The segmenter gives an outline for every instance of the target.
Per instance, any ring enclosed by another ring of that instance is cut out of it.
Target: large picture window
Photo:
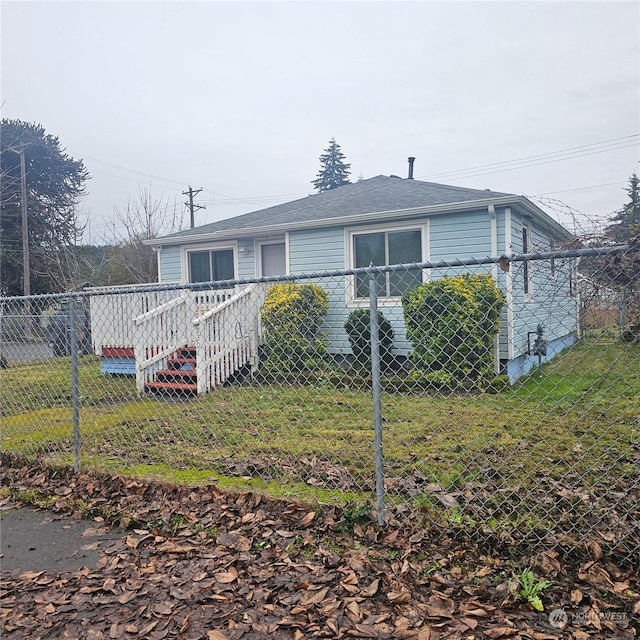
[[[235,278],[234,267],[234,254],[233,249],[220,249],[214,250],[192,251],[188,253],[189,282],[204,282],[224,280],[231,280]]]
[[[376,266],[417,263],[422,262],[422,229],[408,229],[393,231],[380,231],[352,234],[353,267],[367,267],[372,264]],[[421,269],[413,269],[381,274],[377,280],[377,293],[379,297],[392,298],[401,296],[412,287],[423,282]],[[369,298],[369,280],[367,274],[358,274],[355,278],[355,298]]]

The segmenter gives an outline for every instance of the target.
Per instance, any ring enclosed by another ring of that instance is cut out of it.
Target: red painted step
[[[152,391],[157,391],[180,392],[197,393],[197,383],[171,382],[159,382],[150,382],[145,385],[145,389]]]
[[[172,357],[168,360],[166,368],[157,372],[154,377],[154,381],[146,384],[145,389],[155,393],[174,394],[190,394],[197,393],[197,388],[196,355],[197,351],[195,347],[184,347],[176,350]]]
[[[168,368],[171,368],[171,365],[175,365],[174,364],[182,366],[183,365],[191,365],[195,371],[197,361],[196,359],[186,358],[173,358],[168,361]]]
[[[170,369],[164,369],[159,371],[155,373],[156,378],[161,377],[168,377],[185,378],[196,377],[197,375],[195,369]]]

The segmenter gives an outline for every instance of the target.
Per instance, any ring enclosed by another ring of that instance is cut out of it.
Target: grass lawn
[[[626,486],[637,484],[640,440],[640,346],[582,341],[514,387],[498,394],[385,393],[382,401],[385,465],[390,502],[407,504],[427,513],[444,510],[448,517],[517,522],[530,517],[537,525],[562,516],[557,495],[568,504],[588,507]],[[372,494],[375,479],[371,392],[323,383],[303,385],[259,385],[248,383],[227,386],[205,397],[174,400],[136,397],[135,380],[100,375],[97,358],[85,357],[80,366],[82,465],[138,475],[157,475],[174,480],[194,482],[214,480],[225,487],[246,487],[322,501],[346,501]],[[2,451],[46,455],[54,461],[70,463],[72,449],[71,376],[68,358],[0,371]]]

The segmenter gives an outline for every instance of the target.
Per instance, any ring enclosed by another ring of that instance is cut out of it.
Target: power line
[[[103,171],[97,169],[93,169],[93,173],[99,173],[103,175],[107,175],[112,177],[133,182],[139,185],[144,185],[151,184],[147,181],[144,182],[135,178],[131,178]],[[162,189],[167,190],[175,191],[176,193],[180,192],[180,189],[161,185],[156,185],[157,187]]]
[[[444,180],[453,181],[475,177],[511,171],[558,162],[571,159],[593,155],[607,151],[615,150],[632,147],[637,145],[625,145],[618,148],[581,154],[576,154],[568,157],[529,163],[497,169],[492,171],[487,171],[471,172],[463,175],[443,177]]]
[[[640,134],[634,134],[628,136],[555,151],[498,162],[428,175],[420,176],[420,178],[435,179],[443,178],[450,179],[464,178],[474,175],[485,175],[492,173],[554,162],[637,146],[637,140]],[[636,142],[630,141],[636,138]]]
[[[165,182],[173,183],[183,185],[189,181],[180,181],[159,176],[138,170],[125,167],[117,164],[104,161],[88,156],[82,156],[83,159],[87,159],[100,164],[123,171],[140,175]]]
[[[560,190],[548,192],[544,192],[539,194],[535,194],[533,197],[563,193],[578,191],[591,189],[609,186],[616,186],[627,184],[624,182],[613,182],[609,183],[605,183],[597,185],[593,185],[576,188]]]

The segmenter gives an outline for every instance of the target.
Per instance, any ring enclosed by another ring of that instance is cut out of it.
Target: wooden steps
[[[197,387],[196,352],[196,347],[185,347],[176,351],[174,355],[167,361],[167,368],[161,370],[155,373],[153,382],[149,382],[145,384],[145,390],[158,394],[175,395],[190,395],[197,394],[198,386]]]

